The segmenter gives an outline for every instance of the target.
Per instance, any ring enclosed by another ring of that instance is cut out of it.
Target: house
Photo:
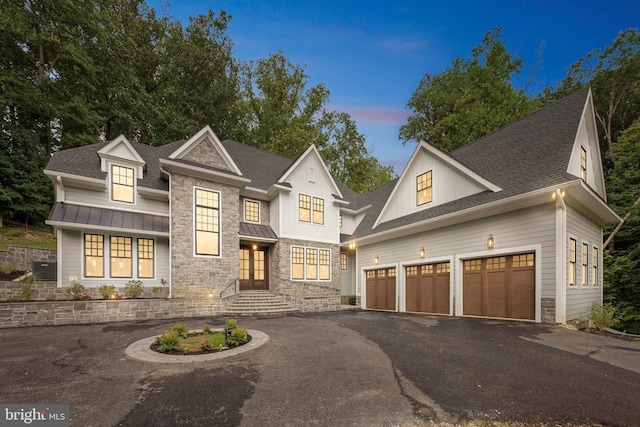
[[[44,170],[56,187],[56,200],[47,223],[55,227],[58,239],[58,286],[68,286],[64,278],[77,277],[85,286],[96,287],[104,283],[122,286],[130,280],[141,280],[148,289],[167,283],[170,298],[203,304],[203,314],[220,313],[226,305],[225,291],[271,291],[304,311],[339,310],[342,296],[356,295],[360,306],[367,309],[560,322],[584,316],[592,301],[602,301],[602,225],[621,220],[607,205],[591,92],[588,88],[448,154],[421,141],[399,178],[365,195],[358,195],[330,175],[317,149],[313,145],[294,161],[235,141],[220,141],[208,126],[189,139],[157,147],[130,142],[123,135],[108,142],[56,152]]]

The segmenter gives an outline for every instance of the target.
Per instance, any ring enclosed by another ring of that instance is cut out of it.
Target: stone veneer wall
[[[70,299],[69,286],[63,287],[57,287],[56,282],[35,282],[32,288],[32,301],[64,301]],[[0,281],[0,302],[12,299],[20,300],[20,281]],[[151,287],[145,287],[143,293],[140,298],[164,298],[168,297],[168,286],[164,286],[160,292],[154,294]],[[99,299],[101,298],[97,292],[97,287],[85,287],[85,292],[91,292],[94,299]],[[116,287],[115,290],[124,295],[124,287]]]
[[[176,299],[151,299],[149,300],[93,301],[6,303],[0,303],[0,328],[31,326],[43,326],[77,324],[89,324],[141,320],[185,318],[221,315],[222,307],[221,302],[212,300]]]
[[[541,300],[541,323],[555,323],[556,309],[556,301],[555,297],[550,297],[544,298],[544,296]]]
[[[32,262],[57,262],[57,251],[53,250],[22,247],[23,246],[8,245],[7,250],[0,250],[0,262],[14,262],[16,270],[23,271],[32,269]]]
[[[244,215],[244,204],[245,200],[258,201],[260,204],[260,224],[262,225],[271,226],[270,217],[270,203],[267,201],[255,199],[244,197],[242,197],[239,204],[239,215],[240,221],[245,222]]]
[[[212,297],[217,301],[220,297],[220,292],[239,275],[239,188],[188,176],[173,174],[171,178],[171,237],[170,241],[172,254],[172,293],[174,297],[200,299]],[[220,222],[221,244],[219,257],[194,256],[194,187],[220,192]]]

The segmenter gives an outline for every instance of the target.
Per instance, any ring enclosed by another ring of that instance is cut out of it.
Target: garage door
[[[463,297],[463,315],[520,319],[535,320],[535,257],[533,253],[468,260],[464,260]]]
[[[441,314],[450,314],[450,263],[444,263],[410,266],[406,267],[406,311],[411,312],[419,312]]]
[[[370,309],[385,310],[396,310],[396,268],[389,268],[387,269],[370,270],[366,272],[366,308]]]

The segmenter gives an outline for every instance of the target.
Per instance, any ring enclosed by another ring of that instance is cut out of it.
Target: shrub
[[[168,351],[176,349],[179,343],[181,338],[177,333],[171,330],[163,335],[157,338],[156,343],[158,346],[158,351],[165,353]]]
[[[134,299],[138,297],[142,294],[144,290],[143,283],[137,280],[130,280],[125,286],[125,290],[124,294],[126,298]]]
[[[209,325],[205,325],[203,328],[204,335],[205,334],[211,334],[212,332],[212,330],[210,326]]]
[[[103,285],[99,287],[98,286],[97,292],[102,298],[107,299],[111,299],[113,295],[115,292],[115,287],[112,285]]]
[[[238,321],[235,319],[227,319],[225,322],[225,328],[228,329],[232,329],[237,327],[237,325]]]
[[[177,334],[177,336],[181,338],[185,338],[188,336],[189,332],[187,326],[183,324],[179,324],[172,326],[172,327],[169,332],[173,332],[173,333]]]
[[[152,288],[152,292],[155,296],[156,295],[163,291],[163,286],[155,286],[153,287]]]
[[[248,334],[247,330],[239,327],[236,327],[227,338],[227,344],[230,346],[237,346],[248,342]]]
[[[588,318],[592,326],[590,327],[596,330],[602,330],[606,328],[610,328],[615,325],[620,321],[620,316],[616,312],[616,307],[610,304],[601,305],[595,302],[591,306],[591,310]]]
[[[356,305],[356,297],[354,296],[350,296],[348,299],[348,304],[354,306]]]
[[[1,271],[6,274],[10,274],[17,269],[14,262],[10,261],[5,261],[1,263],[0,264],[0,271]]]
[[[72,300],[80,300],[81,298],[81,294],[85,291],[85,287],[81,284],[75,281],[73,281],[68,291]]]
[[[91,300],[92,298],[92,293],[90,292],[82,292],[80,295],[80,300],[86,301],[87,300]]]
[[[22,301],[30,301],[32,298],[33,289],[33,285],[36,280],[36,276],[32,274],[24,277],[20,281],[20,296]]]

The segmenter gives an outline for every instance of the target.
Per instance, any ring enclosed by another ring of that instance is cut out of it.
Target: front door
[[[268,290],[268,253],[267,248],[261,247],[255,249],[251,246],[241,246],[239,253],[239,259],[240,263],[239,270],[239,280],[240,290]]]

